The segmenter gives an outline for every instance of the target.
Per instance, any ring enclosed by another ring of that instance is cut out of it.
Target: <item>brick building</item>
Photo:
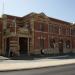
[[[15,55],[28,54],[26,55],[35,54],[43,54],[41,53],[48,54],[61,54],[73,52],[74,54],[75,50],[75,25],[71,23],[64,21],[52,18],[47,16],[43,13],[38,14],[36,13],[31,13],[25,16],[21,17],[20,17],[4,14],[0,20],[0,55],[13,55],[11,54]]]

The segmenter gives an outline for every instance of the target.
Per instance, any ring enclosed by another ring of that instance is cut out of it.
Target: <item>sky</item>
[[[62,20],[70,22],[75,22],[75,0],[4,0],[4,13],[3,10],[3,0],[0,0],[0,17],[3,13],[6,14],[18,16],[24,16],[32,12],[41,13],[42,12],[46,14],[47,16]]]

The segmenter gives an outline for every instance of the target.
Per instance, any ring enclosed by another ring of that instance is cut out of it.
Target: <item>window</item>
[[[66,29],[66,34],[69,35],[70,35],[70,29]]]
[[[66,35],[66,28],[62,27],[61,30],[62,30],[62,34]]]
[[[49,25],[49,32],[53,32],[53,26],[51,25]]]
[[[59,33],[59,27],[56,25],[49,25],[49,32],[50,32],[53,33],[51,32],[55,33]]]
[[[40,32],[41,31],[44,31],[44,24],[41,23],[39,27]]]
[[[71,35],[75,35],[75,29],[71,29]]]
[[[0,50],[2,47],[2,39],[0,35]]]
[[[8,23],[7,24],[7,28],[10,28],[10,25],[12,24]]]
[[[40,47],[40,48],[44,48],[44,39],[40,39],[40,45],[39,43]]]
[[[50,43],[49,41],[50,48],[54,48],[55,42],[55,40],[54,39],[50,39]]]
[[[66,42],[66,48],[70,48],[70,41],[68,39]]]
[[[56,24],[53,28],[54,32],[55,33],[59,33],[59,28]]]

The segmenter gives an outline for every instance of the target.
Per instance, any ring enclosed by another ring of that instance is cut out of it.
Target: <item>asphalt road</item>
[[[0,72],[0,75],[75,75],[75,64],[71,64],[73,65],[69,65],[57,67],[44,68],[40,69],[27,70],[19,71],[5,72]]]

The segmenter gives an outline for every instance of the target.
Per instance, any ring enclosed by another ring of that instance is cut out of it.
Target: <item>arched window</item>
[[[59,40],[59,43],[63,44],[63,40],[61,40],[63,39]]]
[[[70,48],[70,41],[68,39],[66,42],[66,48]]]
[[[55,40],[54,39],[50,39],[49,45],[50,43],[50,48],[54,48]]]

